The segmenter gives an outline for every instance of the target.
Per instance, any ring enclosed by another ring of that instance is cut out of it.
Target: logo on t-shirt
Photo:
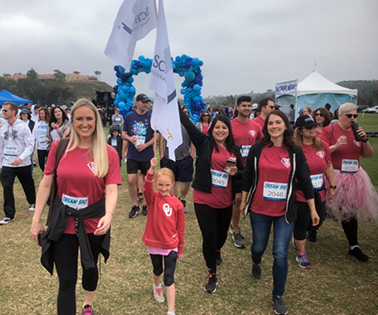
[[[168,203],[166,203],[163,205],[163,209],[166,215],[169,217],[172,215],[172,209]]]
[[[322,159],[324,158],[325,152],[323,151],[320,151],[316,152],[316,154],[317,155]]]
[[[290,166],[290,158],[282,158],[281,161],[286,168],[289,168]]]
[[[253,138],[256,136],[256,131],[254,130],[250,130],[249,133]]]
[[[353,140],[353,143],[358,147],[360,147],[361,144],[359,144],[361,143],[355,140]]]
[[[93,172],[94,175],[95,173],[95,169],[94,162],[89,162],[87,165],[89,169]]]

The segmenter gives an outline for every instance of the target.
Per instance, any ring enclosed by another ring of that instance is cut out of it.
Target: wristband
[[[111,214],[112,218],[113,217],[113,213],[109,212],[106,212],[106,214]]]
[[[361,140],[361,142],[366,143],[369,139],[370,138],[366,138],[366,140]]]
[[[333,189],[335,190],[337,186],[331,186],[328,188]]]

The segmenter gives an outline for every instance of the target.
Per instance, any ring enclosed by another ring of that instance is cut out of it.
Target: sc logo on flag
[[[160,60],[159,62],[160,57],[159,55],[155,55],[154,58],[153,66],[154,68],[158,68],[160,72],[166,72],[165,66],[165,62],[164,60]]]

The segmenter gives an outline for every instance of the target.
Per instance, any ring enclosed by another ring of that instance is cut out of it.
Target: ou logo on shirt
[[[172,207],[167,203],[166,202],[163,206],[163,209],[166,215],[166,216],[170,217],[172,214]]]

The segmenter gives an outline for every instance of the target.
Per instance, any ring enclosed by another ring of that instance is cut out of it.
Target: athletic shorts
[[[127,159],[127,173],[130,174],[136,174],[139,169],[143,175],[146,175],[148,170],[150,167],[150,162],[140,162],[135,160],[129,159]]]
[[[161,168],[165,167],[168,168],[172,170],[175,176],[175,181],[180,181],[184,183],[191,182],[192,182],[193,178],[193,170],[194,172],[193,163],[193,159],[189,154],[189,156],[183,159],[184,160],[175,161],[177,162],[171,160],[164,157],[160,160],[160,166]]]

